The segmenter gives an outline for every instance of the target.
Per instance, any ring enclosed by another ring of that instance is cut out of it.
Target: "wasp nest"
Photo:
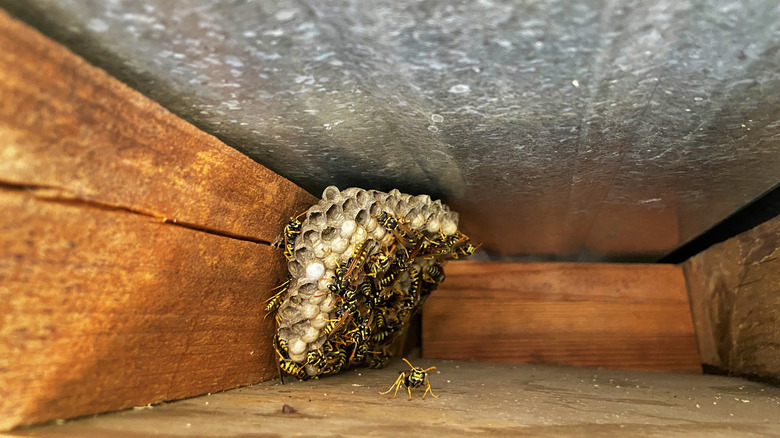
[[[276,243],[284,249],[290,276],[270,300],[266,310],[276,313],[278,332],[275,342],[281,369],[302,379],[335,373],[348,365],[382,367],[389,361],[389,346],[430,294],[444,278],[443,266],[446,261],[471,255],[476,249],[458,229],[458,215],[438,200],[432,201],[428,195],[413,196],[393,190],[388,193],[351,187],[343,191],[331,185],[324,190],[322,200],[302,215],[292,219]]]

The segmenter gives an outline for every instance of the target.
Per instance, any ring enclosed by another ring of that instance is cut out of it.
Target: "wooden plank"
[[[631,369],[701,371],[681,268],[671,265],[621,265],[613,264],[454,262],[445,266],[446,280],[429,299],[424,308],[422,344],[424,357],[494,361],[561,364]]]
[[[201,394],[261,381],[276,374],[270,342],[273,329],[271,321],[263,321],[263,298],[285,272],[284,260],[269,246],[224,237],[172,225],[141,215],[38,199],[20,191],[0,190],[0,204],[5,212],[0,217],[0,359],[0,428],[7,429],[16,425],[114,410]]]
[[[398,359],[383,370],[364,369],[306,382],[296,381],[283,385],[270,382],[139,410],[122,412],[15,431],[8,436],[102,438],[263,436],[272,437],[312,436],[381,437],[615,437],[704,436],[716,438],[775,436],[780,428],[780,418],[776,415],[780,389],[742,380],[720,376],[493,363],[419,359],[411,358],[413,365],[438,367],[428,375],[433,391],[439,398],[420,399],[422,390],[413,390],[411,403],[402,388],[394,401],[377,392],[386,390],[406,366]]]
[[[272,324],[263,320],[262,302],[285,275],[283,256],[268,246],[295,210],[302,211],[316,201],[311,195],[187,123],[0,11],[0,222],[0,430],[39,421],[84,415],[218,391],[275,376],[271,346]]]
[[[293,184],[169,112],[157,104],[119,82],[0,10],[0,109],[0,184],[46,188],[58,192],[59,197],[72,198],[113,206],[256,241],[272,242],[296,208],[306,209],[316,200]],[[268,205],[280,205],[280,209],[269,209]]]
[[[780,382],[780,284],[780,219],[776,218],[706,250],[683,263],[691,301],[692,312],[703,363],[710,368],[731,374],[753,377]]]

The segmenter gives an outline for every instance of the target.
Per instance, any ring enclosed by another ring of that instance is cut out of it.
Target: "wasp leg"
[[[401,383],[404,376],[405,375],[401,374],[396,381],[387,391],[383,392],[379,392],[379,394],[388,394],[388,393],[395,388],[395,392],[393,396],[389,398],[391,399],[395,399],[399,388]]]
[[[431,386],[427,377],[425,379],[426,389],[422,398],[424,401],[426,394],[430,393],[434,398],[438,398],[439,396],[436,395],[432,392],[431,387]]]
[[[284,381],[283,376],[284,374],[281,368],[280,360],[279,362],[278,360],[274,362],[276,362],[276,366],[279,373],[280,380],[282,385],[284,385]],[[278,349],[277,352],[278,354]]]
[[[408,392],[408,397],[409,395],[408,401],[411,401],[412,400],[411,389],[411,388],[407,386],[406,388]]]

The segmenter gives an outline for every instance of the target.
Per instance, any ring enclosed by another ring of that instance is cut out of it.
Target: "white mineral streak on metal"
[[[290,359],[297,362],[304,362],[306,351],[313,350],[326,339],[320,335],[321,331],[335,315],[336,300],[328,288],[338,264],[346,262],[351,256],[354,250],[369,238],[384,244],[392,243],[393,235],[377,224],[376,218],[383,211],[408,220],[412,230],[449,235],[457,233],[458,215],[439,201],[432,201],[428,195],[413,196],[393,190],[388,193],[357,188],[350,188],[340,192],[337,187],[332,186],[325,188],[321,201],[309,209],[302,223],[300,238],[296,240],[293,256],[288,263],[293,281],[279,310],[279,337],[288,342]],[[397,286],[406,292],[411,284],[408,273],[404,272],[399,278]],[[420,271],[433,264],[432,260],[418,259],[413,266]],[[312,289],[313,293],[304,293],[303,288]],[[307,373],[316,369],[307,366]],[[306,297],[304,301],[295,298]]]

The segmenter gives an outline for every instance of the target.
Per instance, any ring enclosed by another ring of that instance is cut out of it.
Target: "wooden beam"
[[[780,382],[780,219],[776,218],[706,250],[683,263],[691,300],[693,318],[704,365],[716,371]]]
[[[0,10],[0,124],[0,183],[56,190],[61,196],[113,206],[256,241],[272,241],[296,208],[306,209],[316,200],[293,184],[176,116],[40,34]]]
[[[541,363],[631,369],[701,371],[681,268],[671,265],[620,265],[614,264],[455,262],[445,266],[446,280],[429,299],[423,310],[423,357],[508,362]]]
[[[0,222],[0,431],[17,425],[84,415],[197,395],[261,381],[276,375],[271,347],[272,323],[263,319],[263,301],[286,274],[283,256],[268,245],[294,211],[302,211],[317,200],[296,186],[187,123],[0,11]]]

